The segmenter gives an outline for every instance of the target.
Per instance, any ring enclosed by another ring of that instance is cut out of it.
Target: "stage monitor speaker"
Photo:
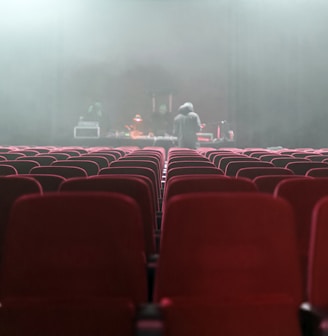
[[[99,138],[100,136],[100,128],[96,126],[97,127],[87,126],[77,126],[75,127],[74,128],[74,138],[76,139],[95,138]]]
[[[197,137],[198,141],[203,142],[212,142],[213,140],[213,133],[197,133]]]

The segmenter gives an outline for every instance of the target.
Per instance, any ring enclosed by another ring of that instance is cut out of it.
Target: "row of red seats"
[[[226,175],[231,176],[244,176],[243,173],[237,172],[243,168],[258,167],[267,167],[273,169],[278,167],[287,169],[295,174],[301,175],[305,175],[310,169],[314,169],[314,174],[323,173],[328,177],[327,170],[328,172],[327,155],[323,152],[312,153],[298,151],[294,152],[290,151],[280,151],[282,152],[264,150],[260,151],[255,150],[233,151],[208,149],[201,151],[214,165],[223,170]]]
[[[205,190],[197,196],[200,198],[190,201],[184,201],[181,203],[175,203],[176,199],[188,197],[193,199],[195,195],[192,194],[192,188],[186,191],[181,190],[176,193],[175,196],[172,195],[165,200],[165,211],[163,221],[163,234],[161,238],[161,244],[159,267],[161,266],[163,251],[167,251],[173,254],[168,243],[165,243],[165,232],[171,232],[166,230],[166,228],[175,228],[182,231],[177,231],[177,234],[174,234],[175,238],[168,234],[169,240],[173,238],[177,246],[181,245],[181,251],[183,254],[183,248],[182,243],[189,238],[197,245],[198,236],[200,241],[203,240],[206,244],[199,247],[199,250],[197,250],[195,245],[195,252],[193,257],[189,261],[188,265],[184,258],[188,258],[187,249],[185,250],[184,257],[182,256],[179,264],[182,268],[181,273],[178,273],[178,265],[175,272],[174,264],[166,273],[163,271],[169,279],[174,273],[174,280],[181,284],[177,287],[179,292],[183,289],[183,285],[187,286],[190,292],[190,295],[184,295],[189,291],[185,290],[179,295],[174,293],[162,294],[164,295],[158,294],[162,285],[160,285],[160,280],[161,278],[165,290],[167,283],[166,278],[158,275],[155,286],[155,301],[159,303],[159,307],[162,314],[165,326],[164,333],[171,335],[176,335],[193,334],[194,331],[206,335],[215,335],[220,332],[234,335],[241,332],[241,329],[237,329],[240,327],[234,325],[236,313],[240,319],[239,322],[246,321],[249,323],[251,328],[244,330],[244,333],[249,334],[263,334],[265,329],[269,327],[269,322],[278,322],[278,326],[271,331],[266,330],[266,334],[270,335],[283,334],[283,335],[288,332],[291,335],[299,335],[299,327],[297,318],[295,318],[295,309],[298,305],[298,300],[291,294],[286,294],[287,300],[281,299],[280,294],[276,292],[272,295],[267,293],[263,294],[259,288],[255,294],[251,292],[246,293],[242,290],[231,297],[227,294],[223,299],[214,288],[213,296],[209,296],[205,291],[211,292],[215,281],[218,285],[220,279],[213,279],[213,284],[210,288],[211,283],[210,280],[204,277],[208,271],[215,270],[218,275],[221,273],[216,261],[212,262],[212,260],[206,260],[205,256],[217,256],[216,252],[217,248],[215,244],[216,240],[215,229],[210,226],[207,228],[207,222],[212,221],[215,217],[214,213],[220,216],[221,212],[225,209],[224,205],[227,205],[226,201],[220,203],[221,198],[210,201],[210,198],[206,203],[207,197],[215,197],[212,193],[207,194]],[[56,329],[55,334],[59,333],[63,334],[63,327],[68,333],[72,334],[77,333],[77,327],[79,332],[92,333],[91,330],[94,332],[95,325],[101,325],[100,329],[105,332],[109,330],[114,333],[125,332],[128,328],[130,333],[133,328],[142,329],[142,326],[146,326],[146,329],[153,325],[150,320],[142,321],[143,317],[138,316],[136,309],[139,305],[140,302],[136,303],[131,300],[126,305],[123,303],[121,307],[119,303],[116,310],[112,305],[110,300],[106,301],[100,301],[95,293],[95,300],[88,301],[89,297],[85,302],[85,305],[81,304],[81,298],[77,293],[74,301],[73,297],[61,297],[56,303],[52,299],[54,298],[36,298],[33,302],[33,298],[31,302],[17,301],[11,299],[7,297],[7,302],[6,306],[9,309],[4,309],[2,310],[4,318],[3,326],[5,326],[3,330],[6,332],[12,328],[11,331],[22,326],[26,327],[30,327],[38,318],[42,317],[44,322],[38,325],[39,330],[47,330],[48,334],[50,326],[55,321],[62,321],[61,330]],[[266,216],[271,216],[271,210],[265,211],[266,207],[261,207],[262,202],[267,202],[265,201],[259,201],[258,196],[262,197],[262,194],[252,192],[250,196],[246,191],[239,196],[238,189],[236,187],[235,193],[229,196],[230,201],[234,201],[238,199],[238,197],[246,197],[253,204],[249,207],[253,212],[259,205],[261,216],[262,226],[265,222],[265,227],[270,224],[270,219],[267,219]],[[255,273],[239,277],[242,284],[244,283],[242,280],[245,279],[248,281],[251,279],[254,283],[254,288],[258,286],[257,281],[261,283],[261,278],[259,275],[263,270],[257,274]],[[239,181],[243,181],[244,185],[248,184],[253,186],[251,181],[247,181],[240,179],[233,179],[221,176],[215,176],[216,179],[220,178],[223,181],[233,181],[235,186]],[[191,264],[195,257],[199,262],[198,266],[202,268],[194,271],[200,276],[197,280],[197,277],[190,280],[191,276],[194,276]],[[205,211],[208,208],[198,207],[195,204],[200,204],[204,205],[204,203],[211,204],[210,214]],[[212,233],[212,241],[214,245],[208,244],[207,236],[203,231],[204,227],[208,234]],[[167,197],[169,183],[173,189],[173,177],[169,181],[168,179],[164,195]],[[239,209],[239,204],[237,200],[235,204],[231,204],[229,209],[233,212],[237,211],[233,209]],[[69,312],[69,315],[73,317],[70,323],[63,316],[63,311]],[[104,317],[107,313],[111,316],[108,320],[108,324],[106,327],[102,325],[104,322]],[[251,250],[250,257],[254,258],[254,249],[256,245],[253,242],[248,244],[252,247]],[[234,260],[240,263],[239,257],[244,254],[232,253],[232,256],[235,256]],[[222,220],[220,227],[217,228],[217,230],[226,223],[228,218],[222,215]],[[262,321],[256,324],[254,315],[261,316]],[[82,315],[85,318],[82,324],[75,323]],[[219,262],[223,262],[223,266],[228,265],[227,259],[224,260],[219,258]],[[299,264],[299,250],[297,249],[292,253],[296,253],[296,257]],[[295,294],[297,291],[298,282],[303,282],[299,279],[294,283],[295,287]],[[29,307],[29,311],[32,315],[24,314],[24,308]],[[290,312],[287,315],[279,310],[282,307]],[[90,308],[96,310],[99,315],[96,316],[90,312]],[[90,177],[82,179],[80,180],[94,180],[99,179]],[[114,328],[123,327],[123,323],[126,329],[119,331]],[[10,318],[12,322],[14,320],[21,322],[17,324],[10,324]],[[221,279],[224,286],[228,279],[228,273],[226,279]],[[228,252],[233,252],[227,245],[221,252],[226,248]],[[303,292],[301,288],[301,303],[304,299]],[[236,283],[231,282],[231,287],[241,284],[234,282]],[[279,248],[284,247],[283,242],[281,246],[279,239],[278,244]],[[136,327],[133,320],[137,318],[138,324]],[[251,216],[247,216],[248,212],[243,214],[245,215],[248,221]],[[169,286],[174,289],[175,284],[169,283]],[[249,234],[253,236],[255,231],[250,230]],[[238,241],[237,248],[238,244],[242,242],[241,238],[236,238]],[[42,303],[47,303],[48,306],[42,308]],[[284,324],[284,328],[279,328],[279,323]],[[173,222],[171,222],[170,218],[175,220],[175,224],[168,224]],[[196,231],[193,233],[189,231],[194,229],[202,231]],[[57,313],[57,319],[53,313],[54,309]],[[69,215],[66,224],[71,222]],[[116,296],[114,301],[121,302]],[[215,223],[209,225],[217,225],[218,221],[216,219]],[[144,243],[139,245],[144,249],[145,249]],[[194,249],[189,245],[188,247],[189,251]],[[296,300],[291,305],[289,300]],[[249,284],[243,289],[251,288]],[[222,182],[229,186],[230,182]],[[248,258],[247,253],[245,253],[245,260]],[[224,197],[225,195],[221,193],[219,197]],[[222,316],[222,320],[217,318],[217,316]],[[180,253],[180,250],[176,251],[176,255]],[[234,270],[234,275],[238,274],[236,270]],[[268,195],[264,197],[271,198],[273,197]],[[222,269],[221,276],[225,274]],[[222,203],[222,208],[217,205]],[[185,262],[186,264],[186,269],[183,268]],[[263,304],[268,310],[263,309]],[[187,195],[181,195],[184,191]],[[140,205],[138,205],[139,213],[140,211]],[[107,210],[112,210],[111,208],[107,207]],[[122,244],[125,246],[129,246],[129,244]],[[144,262],[143,271],[145,266],[145,257]],[[172,265],[167,262],[168,267]],[[128,314],[129,318],[124,320]],[[44,196],[51,197],[51,194]],[[247,239],[254,239],[254,237],[250,238],[244,238]],[[253,276],[257,279],[252,279],[251,276]],[[65,196],[65,192],[60,194]],[[234,223],[234,219],[230,219],[233,223]],[[282,219],[284,224],[286,219]],[[201,227],[197,227],[197,222]],[[292,276],[296,278],[296,273]],[[9,303],[14,303],[11,307]],[[227,304],[230,309],[226,309]],[[275,195],[272,199],[276,200]],[[175,209],[177,210],[169,210],[170,208]],[[189,211],[190,215],[185,214]],[[281,216],[280,210],[277,210]],[[248,222],[246,220],[245,225],[246,226]],[[278,273],[276,279],[279,279]],[[273,288],[275,285],[269,285]],[[253,225],[248,228],[252,229]],[[91,288],[88,293],[92,292]],[[116,316],[113,311],[117,312]],[[123,315],[119,314],[124,311]],[[200,176],[200,180],[204,178]],[[178,177],[174,179],[178,181]],[[30,209],[30,205],[26,208]],[[204,222],[206,226],[202,226]],[[72,234],[68,236],[72,238]],[[294,236],[294,240],[298,241]],[[197,251],[201,251],[199,255]],[[184,274],[186,278],[182,278]],[[280,289],[276,289],[276,291],[280,291]],[[140,303],[144,303],[143,299]],[[102,195],[97,194],[97,197]],[[47,244],[42,245],[47,247]],[[72,260],[75,260],[74,255]],[[190,320],[194,323],[189,323]],[[198,185],[205,185],[203,183]],[[171,203],[177,205],[170,205]],[[295,236],[295,229],[293,234]],[[74,290],[72,294],[74,297]],[[268,321],[269,316],[271,320]],[[86,307],[88,304],[89,309]],[[208,176],[209,179],[212,176]],[[311,178],[306,180],[312,180]],[[55,197],[59,197],[59,193],[58,195]],[[72,194],[70,195],[75,197],[76,197]],[[42,197],[43,200],[46,197]],[[235,224],[239,226],[239,223]],[[143,231],[143,225],[141,225]],[[224,236],[224,231],[222,231],[222,232]],[[222,242],[220,239],[218,242]],[[273,248],[277,248],[277,244],[276,246]],[[19,283],[18,279],[16,283]],[[245,282],[245,285],[249,283]],[[229,291],[225,292],[229,294]],[[181,295],[181,301],[179,298]],[[270,314],[267,314],[269,310]],[[31,329],[35,332],[35,329]],[[223,289],[221,294],[224,292]],[[105,178],[105,176],[100,178]],[[74,189],[73,185],[72,191]],[[81,194],[76,194],[81,196]],[[88,295],[83,296],[87,297]],[[191,183],[189,183],[190,187]],[[196,183],[195,187],[197,187]],[[236,279],[238,279],[237,275]],[[186,323],[187,319],[188,323]]]
[[[222,193],[205,192],[176,195],[166,204],[154,298],[160,313],[165,335],[188,335],[192,334],[213,335],[221,334],[234,335],[301,335],[297,309],[304,300],[298,250],[298,240],[292,208],[285,200],[261,193],[248,192]],[[140,208],[131,197],[114,193],[62,193],[22,196],[14,205],[6,234],[4,249],[1,288],[0,335],[55,335],[81,335],[94,334],[96,328],[99,335],[111,334],[132,335],[140,305],[147,301],[147,279]],[[312,224],[308,278],[308,300],[313,306],[324,309],[327,302],[325,261],[328,212],[328,197],[316,203]],[[145,315],[143,323],[139,324],[139,329],[155,327]]]

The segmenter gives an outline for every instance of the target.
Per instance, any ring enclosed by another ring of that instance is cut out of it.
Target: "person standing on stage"
[[[90,121],[101,122],[103,114],[102,111],[102,104],[99,102],[95,102],[95,103],[90,105],[86,114],[84,118],[85,121]]]
[[[201,127],[201,123],[200,119],[198,115],[194,110],[193,103],[187,102],[178,108],[178,115],[174,118],[173,131],[173,135],[178,137],[178,146],[185,148],[190,148],[194,149],[198,147],[197,135],[196,133],[200,131]]]

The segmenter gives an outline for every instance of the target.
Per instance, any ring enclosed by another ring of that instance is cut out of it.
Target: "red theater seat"
[[[194,193],[172,197],[168,202],[164,219],[159,263],[154,295],[156,301],[161,303],[167,335],[185,336],[190,335],[232,335],[301,336],[298,320],[298,311],[301,300],[301,280],[294,223],[292,209],[286,201],[259,193]]]
[[[239,178],[229,178],[225,176],[221,175],[187,175],[175,176],[170,179],[165,187],[164,202],[167,202],[171,197],[182,194],[198,192],[239,192],[243,191],[248,192],[256,192],[257,188],[253,182],[247,179]]]
[[[62,182],[66,181],[67,180],[63,177],[58,175],[42,174],[25,174],[20,176],[30,177],[38,181],[42,187],[43,192],[51,192],[58,191],[60,186]]]
[[[4,164],[2,163],[0,163],[0,176],[15,175],[19,174],[18,173],[17,170],[13,166]]]
[[[254,184],[255,184],[260,192],[263,192],[273,194],[276,187],[279,183],[281,181],[287,179],[296,178],[300,178],[300,176],[296,175],[266,175],[262,176],[259,176],[253,179]]]
[[[240,161],[234,160],[236,161],[229,162],[226,166],[225,171],[225,175],[233,177],[234,176],[236,176],[239,170],[244,168],[255,167],[259,168],[260,167],[273,167],[273,165],[271,163],[267,162],[259,161],[261,160],[255,161],[245,161],[247,160]]]
[[[290,170],[285,168],[277,167],[245,167],[247,168],[242,168],[237,171],[236,177],[242,177],[246,178],[253,179],[259,176],[272,175],[293,175],[294,173]]]
[[[298,242],[299,259],[300,259],[304,285],[306,284],[309,242],[312,213],[316,203],[322,198],[328,195],[328,178],[313,178],[301,177],[299,178],[283,180],[276,187],[274,194],[277,197],[283,198],[291,204],[295,215],[296,225],[296,230]],[[304,298],[306,298],[305,287],[304,289]]]
[[[26,336],[43,335],[83,336],[90,335],[132,335],[136,305],[146,301],[147,295],[144,250],[140,211],[134,200],[125,195],[112,193],[91,193],[87,194],[75,193],[50,193],[41,197],[33,196],[19,198],[12,210],[12,214],[5,242],[2,281],[0,317],[0,332],[2,336],[22,335]]]
[[[172,176],[189,175],[209,174],[212,175],[223,175],[223,173],[221,169],[215,167],[201,166],[192,166],[190,167],[185,167],[173,168],[167,171],[166,180],[167,182]]]
[[[51,166],[72,167],[77,167],[82,168],[86,172],[88,176],[91,176],[98,175],[99,169],[99,165],[95,162],[87,160],[59,160],[52,163]]]
[[[42,194],[42,188],[40,184],[35,179],[21,176],[17,175],[12,175],[10,176],[1,176],[0,179],[0,254],[1,256],[3,244],[2,246],[4,234],[6,230],[7,225],[10,211],[14,203],[20,196],[30,194]],[[1,290],[1,284],[0,287]]]
[[[152,169],[145,167],[129,167],[125,166],[123,167],[114,167],[104,168],[100,170],[99,175],[123,174],[132,175],[138,175],[147,177],[151,182],[151,187],[153,198],[155,201],[155,207],[156,211],[159,211],[159,201],[158,203],[160,193],[159,190],[159,183],[156,174]]]
[[[305,176],[314,177],[328,177],[328,167],[326,168],[312,168],[308,170],[307,171],[305,175]]]
[[[286,168],[291,170],[297,175],[306,175],[307,171],[314,168],[328,168],[328,164],[323,162],[313,162],[309,161],[311,162],[296,162],[290,163],[286,165]]]
[[[87,177],[87,174],[85,170],[79,167],[73,167],[53,166],[41,166],[39,167],[35,167],[31,169],[30,174],[38,174],[56,175],[61,176],[65,178],[84,177]]]
[[[20,157],[15,160],[21,161],[32,160],[39,163],[39,165],[51,165],[52,162],[56,161],[56,158],[52,156],[48,155],[50,156],[43,155],[45,156],[41,156],[25,157]]]
[[[309,327],[310,332],[309,335],[326,335],[328,328],[328,289],[327,285],[328,279],[328,263],[327,259],[328,237],[328,228],[327,224],[328,220],[328,197],[324,197],[319,201],[317,202],[314,208],[312,216],[310,241],[309,248],[308,280],[307,284],[308,302],[310,305],[311,311],[315,317]]]
[[[29,160],[20,161],[18,160],[10,160],[6,161],[1,161],[6,165],[8,165],[14,167],[17,171],[18,174],[27,174],[32,168],[40,166],[39,165],[39,163],[35,161]]]
[[[155,231],[156,227],[154,202],[150,188],[146,181],[140,177],[125,175],[104,175],[91,178],[77,178],[68,180],[61,184],[60,191],[83,191],[87,192],[94,191],[118,192],[132,197],[140,207],[142,218],[144,236],[145,240],[145,250],[148,256],[156,252],[155,243]]]

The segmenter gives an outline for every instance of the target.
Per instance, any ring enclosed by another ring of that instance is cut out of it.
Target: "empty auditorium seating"
[[[167,335],[232,335],[301,336],[298,321],[298,309],[301,302],[301,281],[292,209],[286,201],[260,193],[195,193],[174,196],[168,202],[164,219],[159,263],[154,296],[156,301],[161,303]]]
[[[8,160],[14,160],[20,157],[27,157],[22,153],[1,153],[1,156],[6,158]]]
[[[10,211],[14,203],[19,197],[23,195],[35,193],[40,194],[42,193],[42,188],[40,184],[34,179],[17,175],[12,175],[10,176],[0,176],[0,255],[2,252],[2,243],[8,220]]]
[[[40,184],[42,188],[43,192],[51,192],[58,191],[61,184],[63,182],[66,180],[64,177],[58,175],[44,174],[22,174],[24,175],[19,175],[22,176],[29,177],[34,179],[38,181]]]
[[[13,166],[0,163],[0,176],[14,175],[18,174],[17,170]]]
[[[326,168],[312,168],[306,171],[306,172],[305,176],[314,177],[328,177],[328,167]]]
[[[323,155],[319,154],[313,155],[314,154],[310,155],[309,155],[304,158],[311,160],[312,161],[318,162],[321,162],[326,159],[328,159],[328,155]]]
[[[233,161],[228,163],[226,166],[225,171],[225,175],[230,176],[236,176],[236,175],[240,169],[244,168],[253,167],[274,167],[271,163],[267,162],[259,161],[248,161],[244,160],[242,161],[233,160]]]
[[[7,165],[14,167],[17,171],[18,174],[24,174],[29,173],[32,168],[40,166],[39,165],[39,163],[31,160],[26,160],[22,161],[16,160],[6,160],[8,161],[3,161],[4,164]]]
[[[29,173],[32,174],[44,174],[57,175],[61,176],[65,178],[82,177],[87,177],[87,173],[83,168],[79,167],[65,166],[67,167],[61,166],[41,166],[39,167],[35,167],[31,169]]]
[[[99,167],[98,170],[102,168],[105,168],[109,166],[109,162],[107,158],[106,157],[98,156],[86,155],[82,155],[84,156],[73,157],[66,159],[69,161],[90,161],[95,162],[98,166]]]
[[[199,167],[203,166],[208,167],[215,167],[214,164],[207,160],[202,161],[198,160],[189,161],[185,160],[187,161],[170,161],[168,164],[168,169],[180,167],[195,166]]]
[[[24,160],[22,161],[31,160],[32,160],[39,163],[39,165],[52,165],[50,164],[56,160],[56,158],[54,156],[46,155],[42,156],[24,157],[26,156],[17,158],[18,161]]]
[[[268,176],[262,175],[264,176],[259,176],[254,178],[253,181],[254,183],[257,187],[260,192],[263,192],[273,194],[276,187],[279,183],[281,181],[287,179],[294,178],[298,178],[301,176],[295,175],[266,175]]]
[[[304,175],[308,172],[307,171],[313,168],[328,168],[328,164],[323,162],[291,162],[286,165],[286,168],[291,170],[297,175]]]
[[[144,176],[148,178],[151,182],[151,187],[153,198],[155,201],[155,208],[158,212],[160,208],[159,204],[160,192],[160,188],[158,179],[155,172],[151,169],[146,167],[129,167],[123,166],[125,167],[114,167],[104,168],[99,171],[99,175],[124,174],[131,175]]]
[[[240,162],[244,161],[248,162],[252,161],[257,162],[262,162],[258,159],[256,158],[246,157],[248,156],[243,157],[238,155],[239,156],[227,156],[221,157],[219,161],[218,162],[217,167],[221,169],[221,170],[225,172],[227,165],[232,162],[236,161]]]
[[[64,160],[70,157],[70,155],[66,153],[50,152],[49,153],[43,154],[42,153],[37,155],[38,156],[48,156],[46,157],[50,156],[53,157],[57,160]]]
[[[322,198],[328,195],[328,179],[324,178],[313,178],[301,177],[299,178],[282,180],[276,187],[274,194],[277,197],[283,198],[291,204],[295,215],[297,236],[299,249],[299,256],[301,264],[304,285],[306,285],[306,279],[308,258],[309,240],[312,214],[315,204]],[[304,287],[304,296],[306,295]]]
[[[309,160],[304,158],[295,158],[289,157],[291,158],[275,158],[271,160],[271,162],[274,166],[279,167],[283,167],[283,168],[287,166],[287,164],[297,162],[309,162]]]
[[[145,250],[148,256],[156,252],[155,241],[156,218],[154,205],[155,203],[152,197],[151,189],[145,180],[140,177],[127,175],[103,175],[91,178],[76,178],[65,181],[60,187],[60,191],[95,191],[118,192],[129,196],[133,198],[139,206],[141,211],[145,244]]]
[[[262,155],[258,158],[262,161],[270,162],[274,159],[279,158],[292,158],[292,156],[291,155],[287,155],[271,154],[266,154]]]
[[[183,175],[175,176],[169,179],[166,185],[164,197],[165,203],[173,196],[187,193],[200,192],[234,192],[232,191],[241,192],[241,191],[250,192],[257,191],[255,184],[247,179],[239,178],[229,178],[225,176],[221,175],[209,175],[205,174],[203,175]]]
[[[82,168],[86,172],[88,176],[98,175],[99,170],[100,170],[99,166],[96,162],[89,160],[59,160],[52,163],[51,166],[64,167],[77,167]]]
[[[40,197],[30,196],[19,198],[12,210],[12,214],[6,238],[2,271],[0,319],[0,332],[2,336],[23,335],[61,335],[65,336],[78,335],[114,335],[131,336],[133,332],[136,305],[146,301],[147,294],[142,229],[139,209],[134,200],[122,194],[106,193],[77,194],[73,193],[54,193]]]
[[[189,167],[185,167],[173,168],[167,171],[166,180],[168,181],[171,177],[180,175],[203,174],[210,174],[223,175],[223,173],[221,169],[214,167],[200,166],[187,166]]]
[[[327,289],[328,273],[327,249],[328,245],[328,228],[327,224],[328,220],[328,197],[324,197],[317,202],[313,210],[309,249],[308,278],[307,286],[308,302],[310,304],[311,312],[313,315],[312,322],[309,327],[311,335],[326,335],[328,328],[328,287]]]
[[[253,179],[258,176],[271,175],[293,175],[292,171],[288,169],[279,167],[246,167],[238,170],[236,174],[236,177],[244,177],[246,178]]]

